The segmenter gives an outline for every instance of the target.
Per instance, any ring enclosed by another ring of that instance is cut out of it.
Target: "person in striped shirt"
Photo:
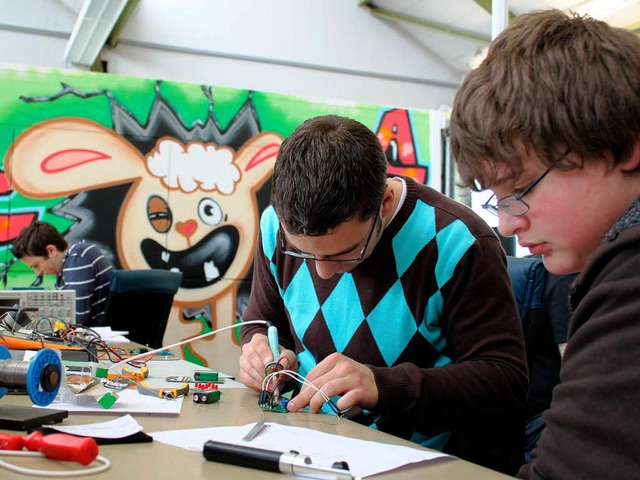
[[[40,221],[35,221],[23,229],[13,243],[13,252],[16,258],[20,259],[38,275],[48,274],[57,276],[55,284],[56,289],[76,290],[76,323],[88,326],[103,325],[109,290],[111,272],[113,268],[111,262],[100,249],[94,244],[83,241],[69,245],[65,238],[50,224]]]

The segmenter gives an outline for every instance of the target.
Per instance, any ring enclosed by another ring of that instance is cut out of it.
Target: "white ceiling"
[[[491,36],[492,25],[491,12],[491,0],[448,0],[444,1],[430,0],[359,0],[362,6],[370,9],[372,13],[391,28],[398,29],[414,41],[440,58],[455,70],[462,73],[469,70],[473,58],[486,47]],[[552,8],[589,14],[616,26],[636,31],[640,28],[640,1],[618,0],[508,0],[507,4],[511,15],[518,15],[532,10]]]

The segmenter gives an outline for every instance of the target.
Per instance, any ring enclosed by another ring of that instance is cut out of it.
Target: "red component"
[[[214,382],[195,382],[194,388],[201,390],[218,390],[218,385]]]
[[[21,450],[24,445],[24,440],[22,436],[8,434],[0,433],[0,450]]]
[[[44,455],[55,460],[74,461],[86,466],[93,462],[96,458],[98,454],[98,446],[95,440],[90,437],[77,437],[72,435],[60,433],[51,434],[44,436],[40,432],[35,431],[24,438],[24,443],[27,449],[33,451],[38,451]]]

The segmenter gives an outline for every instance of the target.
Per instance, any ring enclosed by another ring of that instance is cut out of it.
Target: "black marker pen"
[[[296,475],[331,475],[337,479],[354,480],[354,478],[347,469],[316,466],[312,465],[310,457],[296,453],[280,452],[257,448],[219,442],[210,440],[205,443],[203,450],[203,455],[207,460],[287,474]]]

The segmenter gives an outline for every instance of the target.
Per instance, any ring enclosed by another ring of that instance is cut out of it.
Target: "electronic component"
[[[170,382],[176,382],[181,383],[185,382],[190,383],[196,383],[195,388],[199,388],[206,389],[211,388],[208,386],[203,386],[201,385],[223,384],[226,379],[217,377],[217,380],[210,380],[204,381],[195,379],[194,377],[188,376],[169,376],[165,378],[165,381]],[[217,376],[217,372],[206,372],[209,373],[216,373]]]
[[[280,413],[286,413],[287,409],[288,399],[280,396],[278,391],[276,390],[272,392],[266,390],[262,390],[260,394],[258,403],[258,407],[265,411],[270,411]]]
[[[17,306],[11,307],[0,306],[0,309],[6,310],[6,312],[0,316],[0,325],[11,332],[17,331],[31,323],[33,319],[28,312],[37,312],[38,308],[30,307],[22,308]]]
[[[202,382],[214,382],[218,381],[219,376],[218,372],[210,371],[195,371],[193,377],[195,381]]]
[[[193,392],[193,403],[206,404],[214,403],[220,400],[221,394],[220,390],[198,390]]]
[[[116,403],[120,396],[114,391],[109,391],[104,394],[97,399],[97,403],[103,407],[103,408],[108,409],[112,407]]]
[[[103,378],[102,383],[105,389],[108,389],[109,391],[100,396],[97,401],[103,408],[108,409],[112,407],[116,403],[119,398],[118,392],[122,391],[131,386],[136,384],[136,380],[130,377],[116,376],[118,377],[107,378]]]
[[[129,377],[116,376],[108,379],[103,379],[102,384],[105,388],[116,391],[121,391],[131,386],[136,384],[135,380]]]
[[[75,290],[0,290],[0,305],[4,305],[12,307],[17,305],[20,309],[33,308],[36,309],[28,314],[34,322],[46,318],[57,320],[61,320],[68,325],[74,324],[76,320],[75,316],[76,312],[76,294]]]

